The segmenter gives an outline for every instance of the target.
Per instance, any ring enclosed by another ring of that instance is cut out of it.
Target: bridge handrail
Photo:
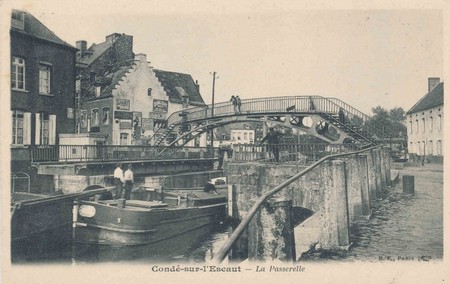
[[[268,113],[287,112],[290,107],[294,106],[295,111],[326,114],[332,115],[328,118],[336,120],[332,116],[337,116],[342,110],[346,118],[347,123],[340,122],[348,131],[353,132],[369,141],[373,137],[365,137],[368,135],[378,134],[383,133],[383,129],[392,136],[394,131],[383,126],[377,125],[366,125],[371,117],[367,115],[337,98],[330,98],[318,96],[284,96],[282,97],[272,97],[245,99],[241,101],[241,113],[259,113],[264,112]],[[151,139],[153,139],[166,131],[170,133],[177,124],[182,124],[183,120],[192,122],[192,121],[212,118],[212,105],[205,105],[207,106],[196,107],[178,111],[171,114],[167,120],[167,128],[161,128],[157,129]],[[220,117],[225,116],[234,115],[235,111],[231,102],[223,102],[214,105],[214,116]],[[362,125],[356,124],[355,117],[362,121]]]
[[[217,255],[215,256],[214,261],[219,264],[222,262],[229,252],[234,244],[243,232],[260,208],[262,204],[266,201],[276,193],[280,191],[324,162],[331,159],[336,158],[358,154],[368,151],[376,148],[380,146],[372,146],[372,147],[361,150],[348,153],[343,153],[331,155],[324,157],[308,167],[302,171],[296,174],[290,178],[274,188],[270,190],[260,197],[250,209],[246,215],[221,248]]]
[[[325,98],[318,96],[285,96],[281,97],[273,97],[259,98],[245,99],[241,101],[241,110],[244,112],[253,112],[270,110],[275,112],[278,111],[287,111],[285,110],[295,104],[296,110],[316,112],[316,110],[311,109],[310,101],[312,100],[316,101],[325,100]],[[186,119],[190,121],[200,119],[211,118],[212,105],[201,106],[178,111],[171,114],[167,120],[167,127],[171,125],[177,124],[182,122],[182,115],[185,114]],[[214,116],[223,116],[235,114],[234,108],[231,102],[223,102],[214,105]],[[167,129],[167,128],[159,128],[152,137],[154,137]],[[323,111],[327,111],[327,109],[323,109]],[[276,102],[275,106],[273,102]]]
[[[368,122],[371,118],[371,117],[367,115],[355,108],[341,100],[337,98],[331,98],[325,98],[334,104],[338,105],[339,107],[343,109],[345,113],[348,117],[352,117],[356,116],[361,118],[364,123]],[[386,126],[379,126],[381,125],[376,124],[375,127],[371,127],[373,128],[381,133],[382,127],[388,132],[390,137],[394,137],[393,136],[395,132],[390,128],[386,128]]]

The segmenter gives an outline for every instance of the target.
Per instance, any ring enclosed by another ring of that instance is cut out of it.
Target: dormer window
[[[91,71],[90,74],[90,78],[89,76],[90,83],[95,83],[96,79],[96,73]]]
[[[96,97],[100,97],[101,93],[101,85],[97,85],[96,87],[95,85],[95,93]]]
[[[12,12],[11,22],[11,26],[14,28],[21,29],[19,30],[24,30],[24,27],[25,13],[20,11],[14,10]]]

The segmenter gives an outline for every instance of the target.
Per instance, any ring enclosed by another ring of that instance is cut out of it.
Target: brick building
[[[200,94],[198,84],[192,79],[191,75],[154,69],[148,62],[145,54],[134,54],[132,50],[133,46],[133,37],[128,35],[115,33],[107,36],[105,42],[98,44],[94,44],[88,49],[85,41],[78,41],[77,46],[80,50],[77,61],[78,74],[77,78],[77,92],[79,99],[77,103],[79,116],[77,127],[79,133],[94,133],[104,135],[104,141],[98,141],[97,144],[105,143],[111,145],[136,145],[149,143],[150,139],[158,128],[165,126],[165,122],[169,115],[186,107],[204,106],[205,104]]]
[[[442,161],[443,157],[444,105],[444,83],[440,82],[440,78],[428,78],[428,91],[406,114],[406,122],[408,137],[408,151],[411,159],[416,159],[432,161]]]
[[[35,188],[39,187],[36,174],[31,170],[29,147],[36,145],[55,145],[59,143],[58,138],[59,133],[74,133],[75,127],[74,105],[75,91],[75,62],[76,48],[63,41],[31,14],[24,11],[13,10],[11,18],[10,38],[11,56],[11,113],[12,117],[11,142],[11,169],[13,177],[20,172],[24,172],[31,176]]]

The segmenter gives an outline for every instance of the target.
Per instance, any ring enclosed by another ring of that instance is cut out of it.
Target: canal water
[[[375,201],[372,205],[372,214],[369,221],[362,221],[351,226],[351,238],[352,246],[349,252],[334,254],[313,253],[302,257],[300,261],[328,260],[349,261],[389,261],[393,259],[405,261],[412,260],[431,260],[442,259],[443,255],[443,174],[442,167],[427,165],[429,168],[405,168],[401,173],[415,176],[415,194],[402,193],[401,182],[389,190],[382,200]],[[153,245],[127,248],[117,248],[105,246],[71,245],[55,252],[39,252],[22,257],[12,255],[15,263],[89,263],[122,262],[187,262],[201,263],[210,262],[225,241],[228,236],[228,226],[224,224],[212,227],[205,227],[187,236],[185,235]],[[302,252],[297,252],[298,258]]]
[[[443,175],[442,166],[428,164],[424,167],[416,167],[406,168],[401,171],[402,175],[411,175],[415,177],[415,194],[403,193],[401,182],[385,195],[383,200],[376,201],[373,205],[371,219],[366,222],[361,222],[352,228],[353,242],[354,244],[346,258],[350,260],[385,261],[392,261],[392,257],[401,261],[416,260],[430,260],[442,259],[443,255]]]

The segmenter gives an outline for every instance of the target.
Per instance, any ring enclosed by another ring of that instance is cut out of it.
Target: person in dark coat
[[[236,99],[237,112],[240,113],[241,113],[241,100],[239,96],[236,96],[235,100]]]
[[[230,103],[231,101],[234,109],[235,114],[236,113],[238,113],[238,102],[235,96],[233,95],[232,94],[230,101]]]
[[[210,178],[207,183],[205,185],[203,190],[206,192],[211,192],[217,195],[218,194],[217,190],[215,186],[212,182]]]
[[[275,159],[276,162],[279,162],[279,146],[280,138],[282,134],[276,131],[272,128],[273,127],[269,128],[269,131],[265,137],[261,140],[260,144],[261,144],[267,141],[267,149],[268,151],[273,152]]]
[[[128,168],[124,175],[125,186],[125,190],[123,194],[122,195],[123,198],[127,200],[130,200],[132,190],[134,182],[134,175],[132,169],[132,165],[130,164],[129,163]]]
[[[340,108],[338,113],[339,119],[339,121],[343,124],[345,124],[345,119],[346,121],[345,116],[345,114],[342,108]]]

